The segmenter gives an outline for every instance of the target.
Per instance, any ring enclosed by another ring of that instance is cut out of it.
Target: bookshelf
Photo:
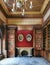
[[[44,52],[43,57],[45,57],[49,62],[50,60],[50,20],[43,28],[43,54]]]
[[[7,32],[8,34],[8,57],[15,57],[15,30],[11,28],[9,28]]]
[[[35,44],[36,42],[36,50],[41,50],[43,45],[42,42],[42,30],[40,29],[36,29],[36,35],[35,39],[36,37],[35,41],[36,40]]]
[[[45,50],[46,46],[46,28],[44,28],[43,31],[43,50]]]
[[[50,51],[50,24],[47,26],[48,30],[48,51]]]

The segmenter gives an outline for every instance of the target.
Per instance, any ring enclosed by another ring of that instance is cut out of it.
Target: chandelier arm
[[[15,11],[16,9],[16,0],[14,1],[15,3]]]
[[[29,6],[26,2],[25,1],[25,5],[24,6],[26,11],[28,8],[29,7],[26,7]],[[26,5],[26,4],[28,5],[26,6]]]

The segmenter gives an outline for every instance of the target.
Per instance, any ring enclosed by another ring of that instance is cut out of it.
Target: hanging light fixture
[[[16,5],[17,8],[21,8],[22,6],[23,5],[21,1],[17,1],[16,4]]]
[[[22,16],[24,16],[25,12],[24,8],[22,11]]]
[[[32,1],[30,1],[30,9],[34,8],[33,7]]]
[[[13,7],[12,12],[15,12],[15,3],[13,3]]]
[[[14,0],[14,2],[15,3],[11,4],[12,8],[11,10],[12,12],[16,12],[18,10],[16,9],[21,9],[23,17],[25,13],[25,8],[27,11],[28,8],[31,9],[33,8],[33,4],[32,1],[28,0]],[[5,0],[3,1],[7,3],[9,1],[10,0]],[[29,2],[29,5],[26,4]],[[7,5],[9,5],[8,3]]]
[[[6,3],[6,0],[3,1]]]

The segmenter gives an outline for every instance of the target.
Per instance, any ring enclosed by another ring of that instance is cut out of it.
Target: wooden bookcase
[[[35,38],[36,42],[35,41],[36,47],[35,45],[36,50],[42,50],[43,45],[42,42],[42,30],[40,29],[36,29],[36,34]]]
[[[8,41],[7,39],[8,43],[8,57],[15,57],[15,30],[13,28],[9,28],[7,34],[8,32]]]
[[[43,50],[47,49],[46,48],[46,28],[44,28],[43,31]]]
[[[50,23],[48,26],[47,24],[48,32],[47,31],[48,34],[48,51],[50,51]]]
[[[50,20],[45,26],[43,29],[43,53],[44,53],[43,57],[45,57],[50,63]]]

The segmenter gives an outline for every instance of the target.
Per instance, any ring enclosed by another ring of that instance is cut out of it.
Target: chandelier
[[[21,9],[22,13],[23,17],[24,16],[26,7],[28,10],[27,6],[30,8],[28,9],[32,9],[33,8],[33,4],[31,0],[14,0],[14,4],[13,2],[11,11],[13,12],[17,12],[17,8],[20,9]],[[8,0],[4,0],[5,4]],[[28,1],[29,3],[29,5],[25,5],[27,4]]]

